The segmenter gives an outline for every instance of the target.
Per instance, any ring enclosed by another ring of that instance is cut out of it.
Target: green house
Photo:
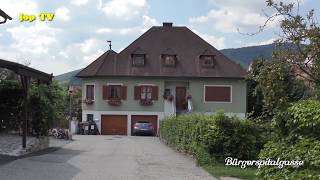
[[[82,79],[83,98],[83,121],[96,121],[101,134],[131,135],[133,124],[139,121],[150,121],[158,131],[160,121],[166,116],[172,116],[197,112],[210,113],[223,109],[227,114],[234,114],[244,118],[246,111],[246,84],[244,80],[246,73],[242,67],[229,59],[203,39],[186,27],[180,27],[172,26],[172,23],[163,23],[163,26],[157,26],[150,29],[119,53],[110,49],[76,75]]]

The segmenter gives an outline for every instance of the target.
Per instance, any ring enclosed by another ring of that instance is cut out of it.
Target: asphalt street
[[[158,138],[154,137],[106,136],[74,136],[74,141],[59,148],[53,148],[20,158],[16,158],[0,156],[0,180],[72,180],[143,180],[209,180],[215,179],[202,169],[196,166],[194,161],[190,158],[182,154],[176,152],[162,143]]]

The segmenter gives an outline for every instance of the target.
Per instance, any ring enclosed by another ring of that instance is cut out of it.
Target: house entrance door
[[[186,110],[187,106],[187,103],[185,98],[186,96],[186,87],[176,87],[176,108],[177,112]]]

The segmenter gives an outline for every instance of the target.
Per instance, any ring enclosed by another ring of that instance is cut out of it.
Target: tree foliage
[[[48,128],[54,126],[58,126],[62,124],[68,124],[62,122],[67,122],[66,117],[68,114],[68,108],[67,93],[57,82],[53,81],[50,85],[43,84],[39,84],[35,82],[31,84],[28,96],[29,126],[32,130],[35,135],[39,136],[46,135]],[[22,87],[20,82],[15,80],[7,81],[9,80],[2,80],[0,83],[0,131],[4,129],[9,130],[13,130],[17,131],[20,129],[23,118],[22,114],[23,96],[23,92]]]
[[[259,156],[262,159],[270,158],[271,159],[275,159],[279,158],[282,160],[304,160],[304,165],[299,168],[288,166],[281,169],[271,166],[265,166],[259,169],[258,175],[262,179],[320,179],[320,137],[319,133],[320,129],[320,101],[307,100],[309,101],[302,101],[292,104],[286,111],[280,112],[275,116],[275,121],[273,122],[274,128],[278,129],[278,137],[268,142],[264,147]]]
[[[22,88],[20,83],[16,81],[0,81],[0,132],[2,128],[3,129],[7,129],[18,130],[21,124],[21,119],[22,105],[23,93]]]
[[[299,0],[295,3],[288,3],[288,4],[281,2],[277,3],[273,0],[267,0],[267,6],[272,8],[277,12],[268,18],[270,19],[267,22],[275,19],[275,17],[280,17],[280,26],[282,33],[277,41],[278,45],[281,47],[279,52],[276,54],[278,59],[282,59],[287,61],[293,66],[297,67],[300,71],[299,76],[303,76],[307,80],[314,83],[315,87],[320,87],[320,28],[319,24],[314,15],[314,9],[310,10],[304,17],[300,14],[299,9]]]
[[[251,112],[253,117],[264,116],[271,116],[277,112],[275,111],[280,111],[286,108],[290,102],[294,102],[300,100],[306,96],[306,88],[302,81],[297,79],[291,70],[291,65],[286,61],[275,59],[271,61],[267,61],[264,59],[257,59],[252,62],[251,69],[248,73],[247,79],[248,87],[248,111]]]
[[[32,118],[31,122],[37,136],[47,135],[47,130],[54,125],[55,121],[61,119],[65,119],[66,115],[66,93],[59,85],[55,80],[51,85],[42,84],[38,85],[33,85],[30,90],[30,96],[29,105]]]

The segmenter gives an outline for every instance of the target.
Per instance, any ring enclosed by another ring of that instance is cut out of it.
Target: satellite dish
[[[6,22],[8,19],[11,20],[13,19],[3,11],[0,9],[0,16],[5,20],[1,21],[0,20],[0,24],[2,24],[6,23]]]

